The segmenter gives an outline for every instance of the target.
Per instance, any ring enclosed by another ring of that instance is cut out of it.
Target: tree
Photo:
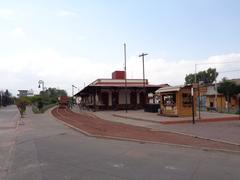
[[[13,104],[13,99],[11,94],[7,89],[4,93],[4,91],[0,91],[0,106],[6,106],[12,104]]]
[[[228,104],[228,112],[229,110],[229,104],[231,101],[231,97],[238,94],[239,92],[240,94],[240,86],[238,85],[236,85],[236,83],[232,81],[228,80],[225,78],[223,78],[217,90],[218,90],[219,93],[223,94]]]
[[[37,105],[37,106],[40,112],[42,110],[43,106],[43,104],[41,100],[40,100]]]
[[[58,89],[54,88],[48,88],[47,90],[43,91],[40,92],[40,97],[42,98],[43,104],[53,104],[57,102],[57,98],[60,96],[67,96],[67,94],[65,90]]]
[[[38,95],[33,95],[35,96],[28,97],[31,102],[31,104],[34,104],[42,100],[42,97]]]
[[[216,79],[218,75],[218,72],[216,72],[216,69],[208,68],[207,70],[198,72],[196,75],[196,82],[199,83],[197,82],[201,81],[205,84],[211,84],[215,81],[215,77]],[[185,84],[191,84],[195,82],[195,74],[187,74],[185,78]]]
[[[10,105],[12,102],[12,96],[10,92],[9,92],[7,88],[6,91],[4,93],[4,97],[5,97],[4,101],[4,105]]]
[[[26,110],[26,106],[30,104],[30,100],[26,97],[19,97],[21,98],[17,98],[15,101],[16,104],[19,110],[21,117],[22,118],[24,113]]]

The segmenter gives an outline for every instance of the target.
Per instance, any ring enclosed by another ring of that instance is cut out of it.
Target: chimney
[[[114,71],[112,74],[112,79],[125,79],[125,71]]]

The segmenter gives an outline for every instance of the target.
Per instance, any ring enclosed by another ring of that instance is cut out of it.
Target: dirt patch
[[[230,144],[226,143],[218,142],[190,136],[167,132],[159,131],[152,131],[148,128],[141,127],[130,125],[104,120],[97,117],[90,116],[86,114],[81,114],[73,112],[67,109],[62,109],[56,108],[52,110],[52,114],[59,119],[90,134],[100,136],[108,136],[118,138],[123,138],[136,139],[140,141],[151,141],[158,142],[175,144],[191,146],[199,148],[204,148],[223,149],[227,150],[240,151],[240,146]]]

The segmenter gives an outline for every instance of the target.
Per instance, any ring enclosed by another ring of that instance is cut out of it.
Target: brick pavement
[[[141,127],[108,121],[104,120],[92,115],[90,116],[85,113],[75,113],[69,110],[65,109],[61,109],[55,108],[52,112],[54,116],[63,121],[88,133],[94,135],[105,137],[113,137],[118,138],[133,139],[141,141],[148,141],[159,142],[182,145],[191,146],[198,148],[222,149],[229,150],[240,151],[240,146],[234,145],[227,143],[218,142],[195,137],[168,132],[160,131],[153,131],[149,128]]]
[[[84,113],[104,119],[110,121],[114,122],[118,122],[132,125],[136,126],[145,127],[158,131],[158,130],[165,131],[173,132],[182,133],[194,136],[202,137],[208,139],[212,139],[220,141],[225,141],[233,143],[240,144],[240,130],[239,132],[240,125],[240,121],[213,122],[204,123],[200,123],[199,124],[197,120],[195,125],[190,123],[182,124],[174,124],[168,125],[160,124],[159,121],[164,118],[171,119],[177,119],[174,117],[165,117],[159,116],[155,113],[147,113],[142,110],[134,111],[128,111],[128,114],[124,111],[99,111],[95,112],[89,111],[80,111],[75,107],[72,111],[79,113],[79,112]],[[215,117],[219,117],[219,113],[210,113],[206,112],[200,114],[205,118],[209,117],[213,118]],[[237,117],[236,115],[220,114],[222,118],[223,117]],[[121,115],[126,117],[116,117],[115,114]],[[140,117],[146,119],[143,121],[137,119]],[[129,116],[137,118],[135,120],[127,117]]]

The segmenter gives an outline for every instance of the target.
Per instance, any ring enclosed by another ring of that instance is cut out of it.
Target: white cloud
[[[46,87],[57,87],[67,89],[70,94],[71,90],[71,85],[74,84],[80,88],[83,86],[83,81],[87,84],[93,81],[98,77],[109,77],[113,68],[111,65],[100,63],[94,63],[84,58],[63,58],[57,53],[50,49],[42,51],[35,51],[30,49],[30,50],[17,54],[9,58],[0,57],[0,64],[4,64],[4,66],[0,66],[0,72],[5,75],[0,77],[2,87],[7,87],[11,86],[11,89],[15,89],[15,93],[17,89],[29,89],[31,88],[37,91],[37,83],[39,79],[44,80]],[[6,80],[5,77],[10,77]]]
[[[145,71],[146,77],[151,83],[158,84],[163,83],[167,83],[171,85],[178,85],[184,83],[186,74],[195,73],[195,64],[197,64],[197,72],[199,71],[208,69],[209,67],[216,68],[219,73],[218,81],[224,77],[235,78],[240,78],[239,74],[240,70],[240,54],[234,53],[236,54],[229,54],[213,56],[205,59],[193,61],[187,60],[173,61],[169,61],[165,59],[149,59],[146,56],[145,63]],[[128,78],[142,78],[142,61],[136,57],[131,57],[128,62]]]
[[[25,37],[25,33],[22,27],[16,27],[15,29],[10,32],[11,37],[16,38],[20,38]]]
[[[75,16],[78,14],[76,12],[64,10],[62,10],[56,15],[61,16]]]
[[[0,66],[0,72],[5,75],[0,77],[1,87],[7,88],[12,92],[16,94],[16,89],[34,89],[36,93],[38,91],[37,84],[40,79],[44,80],[46,87],[56,87],[66,89],[70,95],[71,93],[71,85],[73,84],[81,89],[84,83],[88,84],[99,78],[110,78],[113,71],[116,70],[123,69],[122,62],[116,63],[112,63],[94,62],[88,59],[79,57],[71,58],[62,57],[60,54],[50,49],[39,51],[30,49],[6,58],[0,56],[0,64],[5,64]],[[151,83],[156,84],[169,83],[167,84],[174,85],[183,84],[184,82],[185,74],[194,73],[195,68],[195,64],[208,63],[207,65],[199,65],[197,69],[200,70],[207,69],[208,67],[217,68],[217,71],[224,71],[238,69],[240,62],[240,54],[227,54],[223,55],[213,56],[206,59],[196,61],[182,60],[175,62],[160,58],[156,59],[152,59],[146,56],[145,63],[145,67],[146,77]],[[140,58],[136,57],[127,58],[127,68],[128,78],[142,78],[142,62]],[[231,78],[239,78],[239,72],[231,73],[220,73],[219,81],[224,76]],[[229,62],[238,61],[238,64],[223,64],[209,65],[209,63]]]
[[[7,9],[0,9],[0,18],[7,19],[11,18],[11,17],[15,16],[15,12],[13,10]]]

